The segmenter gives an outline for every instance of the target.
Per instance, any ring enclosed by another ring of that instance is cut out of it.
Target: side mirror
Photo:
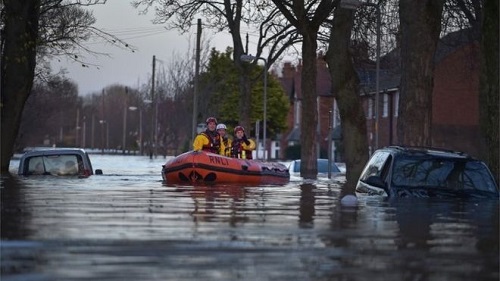
[[[96,169],[95,172],[96,175],[102,175],[103,173],[102,169]]]

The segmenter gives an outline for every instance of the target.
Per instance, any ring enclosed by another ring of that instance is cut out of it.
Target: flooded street
[[[259,280],[495,280],[499,280],[499,200],[457,200],[405,199],[391,200],[381,197],[360,197],[355,206],[342,206],[339,201],[340,179],[322,178],[312,183],[293,177],[287,186],[240,187],[236,186],[201,187],[163,185],[160,173],[164,158],[151,159],[147,157],[91,155],[94,169],[102,169],[105,174],[83,179],[47,178],[1,179],[1,280]],[[16,172],[18,162],[12,161],[12,172]]]

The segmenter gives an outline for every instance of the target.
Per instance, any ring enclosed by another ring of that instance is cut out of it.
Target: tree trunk
[[[329,47],[326,56],[331,78],[333,82],[334,96],[337,101],[340,115],[346,166],[346,181],[342,191],[343,194],[354,194],[357,181],[368,159],[368,147],[366,121],[359,92],[359,79],[352,62],[352,56],[349,52],[349,46],[354,19],[354,12],[346,9],[336,9],[335,11],[333,24],[329,40]]]
[[[399,143],[403,145],[420,146],[432,146],[431,132],[432,116],[432,100],[434,65],[433,59],[441,28],[441,17],[444,0],[400,0],[400,23],[402,39],[401,44],[401,80],[398,124],[397,129]]]
[[[241,23],[241,16],[243,4],[242,0],[233,1],[229,0],[224,0],[225,13],[233,43],[233,59],[236,67],[240,73],[239,80],[240,99],[239,100],[239,125],[242,125],[250,133],[250,106],[248,106],[251,102],[251,89],[249,73],[249,68],[244,66],[240,58],[245,52],[243,44],[241,37],[240,25]]]
[[[301,134],[300,138],[301,144],[301,161],[302,161],[300,173],[301,177],[308,179],[317,179],[317,135],[318,113],[316,84],[317,70],[316,66],[317,32],[309,30],[303,33],[302,60],[303,66],[301,77],[302,110],[301,127]]]
[[[328,17],[336,4],[336,1],[324,0],[318,1],[316,9],[313,14],[311,7],[303,1],[285,1],[273,0],[273,2],[290,23],[297,29],[302,38],[302,66],[301,77],[302,115],[300,127],[301,131],[300,142],[301,140],[301,161],[302,161],[300,173],[301,177],[308,179],[317,179],[317,161],[318,151],[317,146],[318,132],[317,128],[318,120],[318,110],[316,84],[317,72],[317,39],[319,27]],[[294,12],[292,13],[289,8]]]
[[[500,143],[499,138],[499,64],[499,43],[498,39],[499,31],[499,4],[498,0],[485,0],[483,11],[484,11],[482,28],[481,49],[481,63],[480,86],[479,102],[480,120],[480,128],[482,137],[486,144],[486,147],[482,147],[481,156],[489,166],[498,183],[500,179],[499,154],[499,147]]]
[[[1,81],[1,161],[0,166],[2,174],[8,173],[10,160],[14,151],[14,145],[19,129],[23,108],[32,88],[36,61],[36,50],[38,34],[38,24],[40,5],[40,0],[4,0],[5,25],[2,36]]]

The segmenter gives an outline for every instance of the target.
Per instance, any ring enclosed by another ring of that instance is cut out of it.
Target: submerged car
[[[326,177],[328,174],[328,159],[319,158],[317,161],[318,176],[321,177]],[[296,176],[300,176],[301,160],[293,160],[288,166],[290,174]],[[333,176],[343,174],[345,173],[344,168],[339,166],[336,162],[331,162],[331,168],[330,172],[331,172]]]
[[[27,151],[20,159],[18,171],[18,175],[26,176],[39,175],[70,176],[87,177],[94,174],[89,155],[84,149],[76,148],[41,148]],[[96,174],[102,174],[102,170],[96,170]]]
[[[390,146],[376,150],[365,166],[357,184],[356,191],[360,193],[382,195],[386,194],[390,197],[483,197],[499,198],[498,186],[486,164],[464,153],[455,151],[435,148]]]

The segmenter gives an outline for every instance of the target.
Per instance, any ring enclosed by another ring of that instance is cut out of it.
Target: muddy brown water
[[[495,200],[470,201],[421,199],[389,200],[383,197],[359,197],[355,205],[347,206],[340,204],[339,197],[342,178],[305,181],[294,176],[286,186],[239,187],[235,186],[201,187],[163,185],[159,171],[166,159],[160,158],[151,160],[147,157],[91,155],[94,168],[103,169],[104,175],[81,179],[47,178],[3,178],[1,182],[1,280],[274,280],[499,280],[499,201]],[[17,167],[14,159],[11,164],[14,173]]]

